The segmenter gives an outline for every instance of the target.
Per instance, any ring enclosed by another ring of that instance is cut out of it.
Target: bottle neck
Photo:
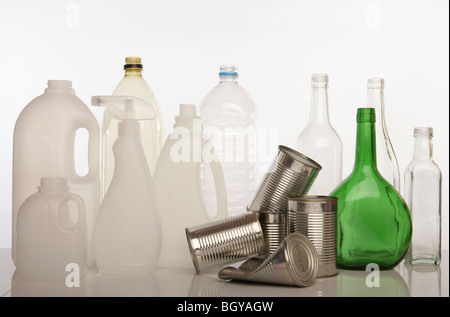
[[[125,76],[142,76],[142,69],[140,68],[126,68],[125,71]]]
[[[419,160],[428,160],[432,159],[432,138],[428,135],[418,135],[414,136],[415,140],[413,156],[414,159]]]
[[[328,101],[327,90],[327,86],[321,87],[312,87],[312,99],[311,104],[310,117],[309,122],[316,124],[329,124]]]
[[[375,122],[357,122],[357,131],[356,150],[354,171],[364,169],[377,170],[376,153],[376,145],[375,126]]]
[[[49,193],[66,192],[68,191],[67,180],[66,178],[53,177],[49,178],[42,178],[41,181],[39,188],[38,186],[38,191],[42,193]]]
[[[372,79],[368,81],[367,98],[367,107],[375,109],[376,121],[380,122],[379,126],[384,126],[384,81],[381,79]]]
[[[220,83],[238,83],[238,76],[230,75],[221,75],[219,76],[220,80]]]

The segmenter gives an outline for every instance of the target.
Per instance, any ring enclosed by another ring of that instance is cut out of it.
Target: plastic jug
[[[88,230],[88,266],[93,263],[92,242],[92,236],[95,219],[98,210],[100,197],[99,162],[99,124],[89,108],[75,95],[71,81],[63,80],[49,80],[44,93],[33,100],[25,107],[17,119],[14,131],[13,150],[12,227],[12,256],[15,263],[17,255],[17,236],[16,227],[17,213],[19,208],[26,198],[33,194],[42,177],[60,177],[67,178],[68,185],[72,192],[82,197],[86,208],[86,222]],[[75,168],[75,155],[80,155],[74,151],[76,135],[79,129],[86,129],[89,135],[88,144],[86,149],[88,170],[86,175],[78,175]]]
[[[28,281],[64,281],[73,268],[77,269],[81,278],[85,273],[87,268],[87,232],[84,203],[81,197],[70,192],[65,178],[42,178],[38,191],[26,199],[19,209],[17,217],[17,259],[16,263],[17,269],[15,275],[19,280]]]
[[[160,208],[163,238],[159,267],[192,267],[192,262],[185,232],[186,228],[223,218],[227,216],[227,203],[225,183],[222,170],[219,162],[216,156],[207,157],[207,153],[214,153],[211,143],[202,139],[201,118],[196,115],[196,106],[189,104],[180,104],[180,116],[175,117],[174,129],[165,141],[157,166],[154,179],[156,192]],[[213,217],[209,217],[202,198],[200,173],[202,160],[208,160],[213,174],[217,193],[217,214]]]
[[[153,272],[158,262],[161,245],[161,229],[159,212],[150,171],[145,157],[140,138],[140,122],[135,119],[136,110],[141,105],[145,106],[145,102],[137,98],[125,96],[94,96],[91,103],[96,106],[108,106],[115,114],[115,118],[118,122],[118,137],[114,144],[113,148],[115,163],[114,175],[100,207],[94,231],[94,250],[95,260],[99,271],[103,274],[127,275],[132,274],[149,274]]]

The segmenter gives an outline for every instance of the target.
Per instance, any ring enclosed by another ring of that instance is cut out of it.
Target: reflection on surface
[[[407,284],[400,274],[395,270],[391,270],[379,271],[379,283],[375,286],[371,287],[366,284],[366,279],[371,279],[370,272],[362,271],[340,270],[338,275],[332,277],[316,279],[313,285],[304,288],[263,284],[238,281],[222,281],[216,276],[209,274],[197,274],[193,277],[189,291],[188,296],[193,297],[245,297],[249,296],[262,297],[330,297],[342,297],[346,296],[355,297],[406,297],[411,295]]]
[[[407,283],[412,296],[437,297],[441,297],[441,270],[440,266],[422,265],[413,265],[406,263],[402,267],[401,273],[403,277]]]
[[[338,275],[332,277],[316,279],[314,283],[308,287],[283,286],[241,281],[227,281],[219,279],[217,271],[198,274],[191,268],[181,269],[158,268],[153,274],[145,276],[121,276],[101,275],[95,270],[90,269],[80,281],[80,287],[67,287],[64,282],[34,282],[20,281],[14,275],[11,281],[11,296],[39,296],[43,297],[94,296],[109,297],[113,296],[178,297],[321,297],[372,297],[441,296],[441,268],[437,266],[411,266],[403,263],[394,269],[390,270],[379,271],[378,280],[379,284],[370,287],[373,281],[370,271],[339,270]]]

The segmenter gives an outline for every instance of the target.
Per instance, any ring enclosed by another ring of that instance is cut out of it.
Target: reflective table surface
[[[217,277],[218,270],[200,274],[196,274],[194,268],[157,268],[155,272],[148,276],[113,276],[101,275],[94,269],[89,269],[86,275],[80,281],[79,287],[67,287],[65,282],[32,282],[18,281],[14,276],[15,267],[12,263],[10,249],[0,249],[0,296],[9,297],[29,297],[34,296],[47,297],[72,296],[107,297],[116,296],[125,297],[130,296],[137,297],[141,296],[148,297],[321,297],[444,297],[449,297],[449,250],[442,250],[442,265],[435,267],[421,266],[421,267],[406,265],[403,260],[395,269],[379,271],[363,271],[339,270],[336,276],[316,279],[313,285],[304,288],[222,280]]]

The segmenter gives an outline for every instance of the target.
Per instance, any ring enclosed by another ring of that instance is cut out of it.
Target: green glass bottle
[[[357,133],[355,163],[352,173],[330,194],[338,198],[337,209],[336,238],[336,250],[338,267],[346,269],[365,269],[368,263],[376,263],[380,269],[388,269],[393,267],[401,261],[409,248],[412,234],[412,226],[410,213],[406,203],[401,196],[389,182],[383,178],[377,169],[376,158],[375,119],[375,108],[359,108],[357,114]]]

